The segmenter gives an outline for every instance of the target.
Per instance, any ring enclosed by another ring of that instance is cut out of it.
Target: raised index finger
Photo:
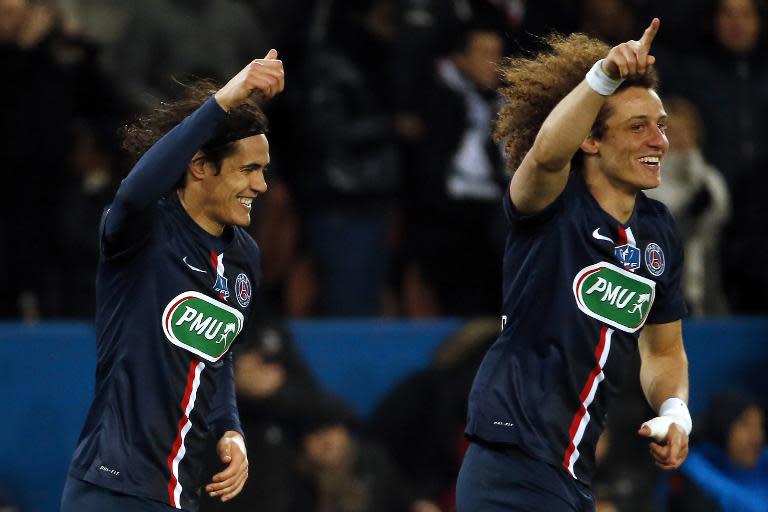
[[[646,29],[643,34],[639,42],[642,49],[647,53],[650,48],[653,41],[658,31],[660,25],[660,21],[658,18],[654,18],[651,23]]]

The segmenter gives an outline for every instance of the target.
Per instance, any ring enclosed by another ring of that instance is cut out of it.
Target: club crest
[[[247,307],[251,299],[252,291],[251,284],[247,276],[243,273],[239,273],[236,278],[235,287],[236,293],[236,297],[239,305],[244,308]]]
[[[646,266],[649,273],[658,277],[665,271],[665,259],[663,251],[657,243],[651,243],[646,246],[644,258]]]

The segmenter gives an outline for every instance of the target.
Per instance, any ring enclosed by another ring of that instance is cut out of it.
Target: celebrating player
[[[509,61],[503,69],[508,86],[502,92],[508,101],[500,116],[496,136],[505,141],[514,172],[504,204],[509,227],[503,266],[503,330],[481,365],[470,393],[467,432],[472,441],[460,472],[457,487],[458,512],[595,510],[589,485],[595,468],[595,445],[605,424],[606,406],[621,384],[628,355],[639,349],[642,363],[640,378],[645,395],[659,416],[643,424],[638,434],[654,438],[649,447],[657,465],[666,469],[677,468],[686,458],[691,421],[686,404],[688,392],[687,360],[683,346],[680,320],[686,313],[680,286],[683,247],[666,207],[641,193],[660,184],[662,159],[667,149],[666,114],[656,91],[655,58],[648,52],[661,23],[655,18],[638,41],[629,41],[612,48],[582,35],[549,37],[552,51]]]
[[[125,147],[142,156],[122,183],[112,204],[105,210],[100,227],[100,259],[97,277],[97,361],[95,395],[73,458],[62,500],[63,512],[119,510],[197,510],[204,447],[210,435],[215,436],[222,468],[204,490],[226,502],[240,492],[248,475],[248,462],[235,400],[230,346],[245,326],[252,309],[252,292],[259,279],[259,248],[241,227],[249,225],[252,201],[267,190],[264,173],[269,163],[266,120],[257,103],[277,95],[284,87],[283,65],[273,49],[262,59],[254,60],[219,90],[206,80],[190,86],[186,99],[164,105],[126,131]]]

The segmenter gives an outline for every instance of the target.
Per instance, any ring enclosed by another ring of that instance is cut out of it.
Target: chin
[[[228,224],[230,225],[244,227],[248,227],[251,222],[250,216],[244,217],[246,216],[238,215],[230,218]]]
[[[657,182],[649,184],[644,185],[640,187],[640,190],[651,190],[659,187],[660,186],[660,182],[658,180]]]

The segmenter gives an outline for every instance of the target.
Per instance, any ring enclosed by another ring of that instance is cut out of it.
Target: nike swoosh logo
[[[612,243],[613,245],[614,241],[611,238],[604,236],[599,233],[599,228],[597,228],[593,231],[592,235],[595,239],[602,240],[604,240]]]
[[[186,256],[183,258],[183,262],[191,269],[195,271],[203,273],[207,273],[207,271],[205,270],[200,269],[194,266],[193,266],[186,261],[187,257]]]

